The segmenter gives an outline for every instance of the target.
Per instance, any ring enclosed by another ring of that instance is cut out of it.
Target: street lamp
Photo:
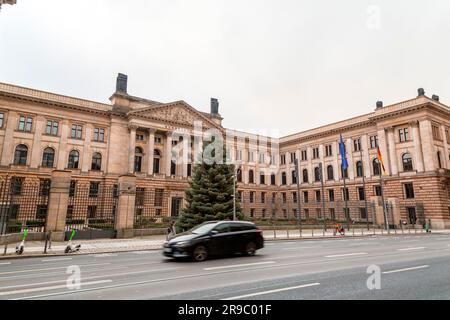
[[[236,221],[236,193],[237,175],[239,174],[241,170],[240,165],[239,166],[235,166],[234,170],[233,179],[233,221]]]

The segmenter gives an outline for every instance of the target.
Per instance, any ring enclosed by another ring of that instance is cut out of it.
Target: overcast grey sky
[[[209,111],[209,98],[216,97],[220,102],[220,110],[226,127],[243,130],[269,130],[286,135],[373,111],[376,101],[380,99],[387,104],[416,97],[418,87],[424,87],[428,96],[439,94],[444,103],[450,104],[450,1],[352,0],[341,1],[305,0],[19,0],[16,6],[4,5],[0,14],[0,81],[107,103],[115,87],[115,79],[118,71],[129,75],[129,94],[164,102],[184,100],[201,111]]]

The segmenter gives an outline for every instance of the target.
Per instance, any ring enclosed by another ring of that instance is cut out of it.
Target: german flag
[[[378,146],[378,158],[379,162],[381,165],[383,172],[384,173],[386,172],[383,159],[380,148]]]

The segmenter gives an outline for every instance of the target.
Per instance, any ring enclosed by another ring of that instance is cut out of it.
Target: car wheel
[[[207,259],[208,253],[206,247],[202,245],[200,245],[196,247],[193,252],[193,257],[194,261],[199,262],[201,262]]]
[[[256,244],[253,242],[249,242],[246,246],[245,254],[248,256],[254,256],[256,253]]]

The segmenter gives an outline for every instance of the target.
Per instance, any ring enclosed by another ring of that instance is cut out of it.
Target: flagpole
[[[363,169],[362,172],[363,183],[364,197],[365,204],[366,216],[367,230],[370,230],[369,223],[369,214],[368,210],[367,197],[365,179],[365,169],[364,165],[363,158],[362,148],[360,148],[360,153],[362,169]]]
[[[383,214],[385,225],[385,227],[388,233],[390,233],[389,225],[387,217],[386,212],[384,197],[383,181],[382,176],[384,165],[381,159],[380,160],[381,155],[381,151],[379,147],[378,148],[378,156],[377,154],[379,168],[380,184],[381,197],[383,210]]]
[[[344,214],[346,218],[347,224],[347,230],[351,229],[350,228],[350,226],[349,217],[350,215],[348,211],[348,201],[346,183],[345,170],[342,165],[342,170],[344,189],[344,194],[345,207]]]

